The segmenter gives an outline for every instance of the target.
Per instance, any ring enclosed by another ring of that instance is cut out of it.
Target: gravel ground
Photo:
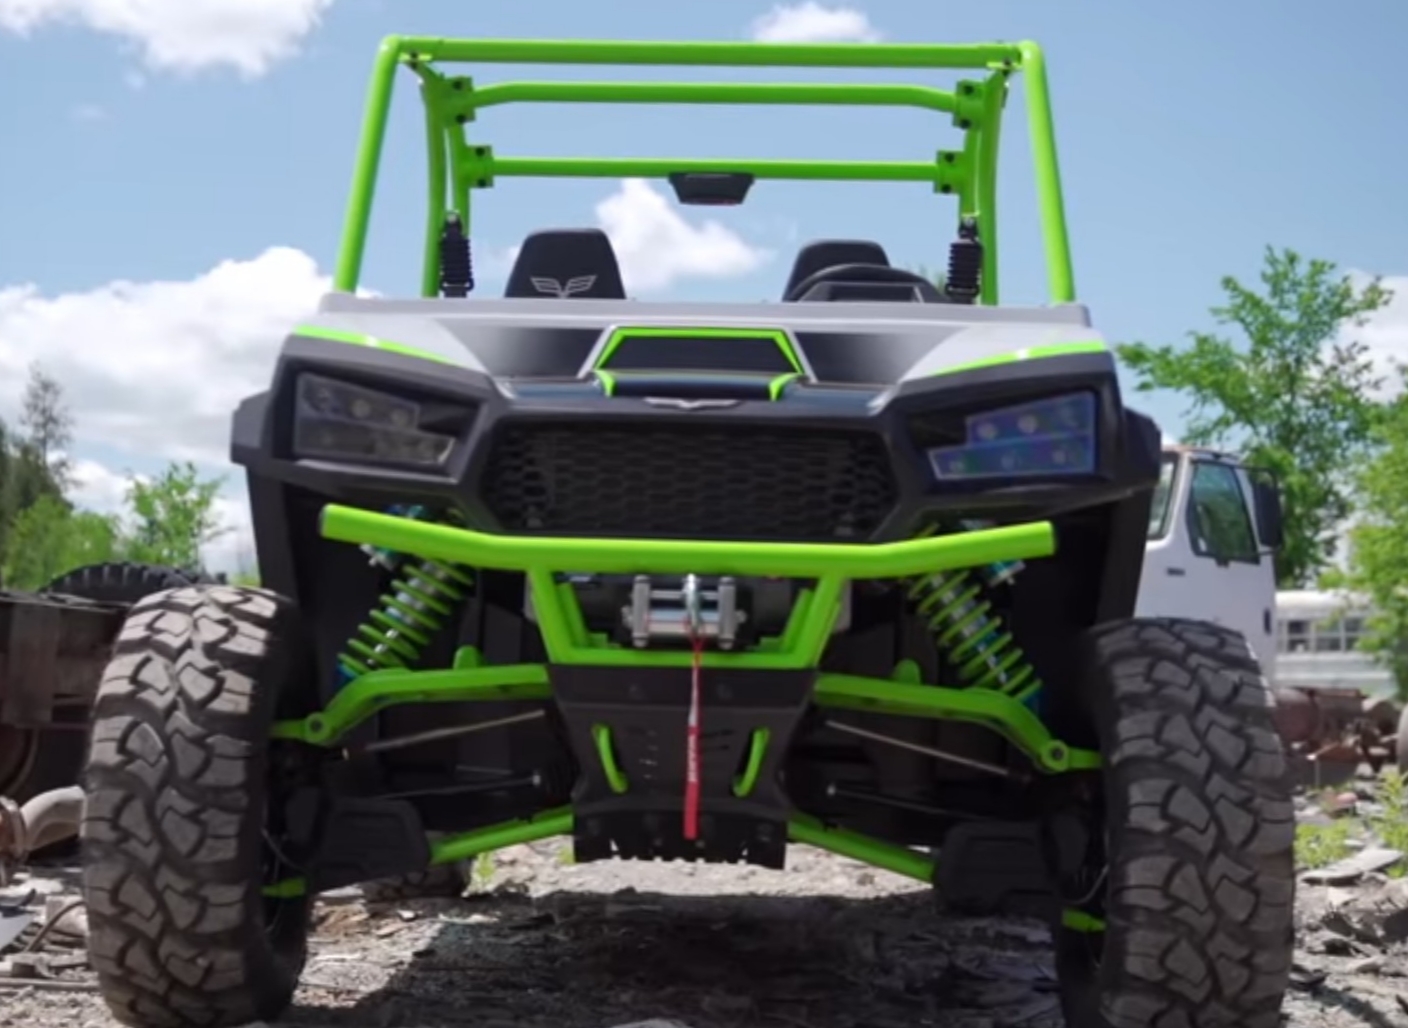
[[[569,864],[564,843],[553,842],[501,852],[464,898],[367,905],[354,889],[320,904],[313,953],[297,1002],[283,1023],[334,1028],[608,1028],[645,1022],[656,1028],[831,1028],[911,1026],[942,1028],[1058,1028],[1062,1023],[1055,1004],[1046,932],[1038,925],[1017,920],[952,918],[937,911],[932,895],[915,883],[802,847],[793,849],[788,871],[667,864]],[[1301,887],[1302,956],[1284,1022],[1290,1028],[1408,1028],[1408,883],[1370,875],[1351,887]],[[54,930],[39,949],[52,981],[33,986],[0,979],[0,1026],[19,1028],[108,1028],[114,1026],[82,965],[79,938]],[[72,891],[72,871],[44,866],[3,892],[12,898],[38,890],[33,906]]]

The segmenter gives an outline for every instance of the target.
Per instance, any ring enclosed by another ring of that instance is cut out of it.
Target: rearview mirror
[[[1284,544],[1284,517],[1281,492],[1277,481],[1271,473],[1259,470],[1252,474],[1252,480],[1257,535],[1262,545],[1271,550],[1277,550]]]

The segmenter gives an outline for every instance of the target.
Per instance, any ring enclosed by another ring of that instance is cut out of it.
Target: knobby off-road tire
[[[1090,934],[1058,926],[1055,939],[1067,1024],[1084,1028],[1276,1028],[1293,956],[1294,820],[1287,760],[1273,722],[1270,690],[1244,638],[1211,623],[1178,619],[1136,619],[1097,627],[1083,639],[1085,705],[1095,723],[1104,760],[1105,846],[1108,874],[1103,907],[1107,927],[1096,958]]]
[[[206,576],[164,565],[129,562],[109,562],[82,566],[72,570],[48,583],[41,592],[75,596],[101,603],[132,605],[147,596],[160,591],[208,583]]]
[[[308,899],[268,900],[261,893],[269,872],[265,833],[269,794],[269,732],[280,693],[309,672],[297,619],[288,602],[264,590],[208,585],[153,594],[133,606],[97,695],[91,751],[86,772],[83,885],[90,919],[89,953],[105,999],[119,1021],[142,1028],[226,1027],[275,1018],[290,1002],[305,960],[309,905]]]

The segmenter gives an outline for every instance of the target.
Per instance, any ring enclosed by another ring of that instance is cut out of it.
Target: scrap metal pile
[[[1392,700],[1368,695],[1357,689],[1322,687],[1277,687],[1274,691],[1276,702],[1276,721],[1279,732],[1295,759],[1296,767],[1306,785],[1326,785],[1352,777],[1361,765],[1367,765],[1375,774],[1396,763],[1400,769],[1408,771],[1408,713]]]

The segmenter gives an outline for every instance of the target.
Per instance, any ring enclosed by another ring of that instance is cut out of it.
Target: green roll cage
[[[1010,77],[1019,70],[1027,76],[1026,100],[1051,303],[1073,302],[1074,284],[1043,52],[1034,42],[951,45],[913,44],[779,44],[712,42],[469,40],[394,36],[384,39],[374,63],[334,280],[335,290],[352,293],[358,286],[396,71],[403,64],[419,77],[424,105],[427,145],[428,203],[421,293],[437,296],[440,268],[438,238],[446,213],[454,210],[469,234],[472,190],[491,187],[497,177],[665,177],[676,172],[741,172],[762,179],[927,182],[938,192],[957,196],[960,217],[976,218],[984,248],[981,303],[998,303],[996,178],[1001,119]],[[489,145],[469,141],[464,128],[481,110],[511,103],[811,105],[912,107],[950,114],[964,137],[960,150],[939,150],[931,161],[698,159],[498,156]],[[440,72],[435,63],[882,69],[937,69],[987,71],[985,77],[961,80],[953,91],[917,85],[814,83],[613,82],[531,81],[477,85],[471,77]]]

